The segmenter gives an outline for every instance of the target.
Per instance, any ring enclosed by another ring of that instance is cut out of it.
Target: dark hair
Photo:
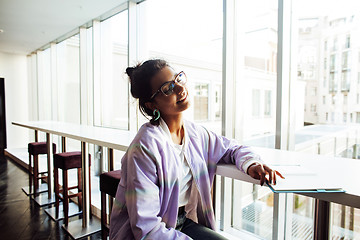
[[[131,86],[131,93],[134,98],[139,99],[139,108],[142,114],[146,117],[146,115],[153,117],[150,121],[153,125],[158,125],[160,120],[154,121],[153,111],[145,106],[145,103],[149,102],[152,94],[151,79],[161,70],[166,67],[170,66],[165,60],[159,59],[152,59],[138,64],[134,67],[129,67],[126,69],[126,73],[129,77]]]

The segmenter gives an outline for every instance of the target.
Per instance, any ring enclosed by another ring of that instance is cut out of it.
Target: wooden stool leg
[[[54,182],[55,198],[56,215],[57,217],[59,213],[59,189],[58,168],[54,168]]]
[[[101,192],[101,225],[102,235],[102,239],[107,239],[107,222],[106,205],[106,194],[103,192]]]
[[[82,187],[81,174],[81,168],[78,168],[77,171],[77,180],[78,184],[77,189],[78,187],[78,193],[81,193],[81,194],[78,195],[78,203],[79,211],[82,210]]]
[[[68,190],[68,174],[67,170],[63,170],[63,202],[64,218],[64,222],[65,226],[68,226],[69,217],[68,216],[69,207]]]
[[[89,194],[88,192],[89,198],[90,213],[90,217],[92,217],[92,212],[91,208],[92,210],[91,205],[92,207],[91,202],[91,167],[89,163]]]
[[[33,179],[34,175],[33,176],[32,161],[31,154],[29,154],[29,162],[28,166],[29,176],[29,193],[33,192],[32,191],[33,185],[32,187],[33,183]]]
[[[38,176],[39,172],[38,161],[38,155],[33,155],[34,167],[33,166],[34,184],[34,192],[36,192],[38,190],[39,186]]]

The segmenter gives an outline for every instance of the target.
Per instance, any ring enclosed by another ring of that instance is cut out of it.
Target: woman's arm
[[[208,148],[209,156],[209,161],[213,161],[217,164],[222,162],[235,164],[239,170],[240,170],[254,178],[260,180],[260,184],[263,185],[265,181],[268,181],[269,183],[276,184],[276,175],[283,177],[278,171],[273,170],[263,163],[260,156],[257,154],[248,146],[241,145],[237,144],[235,140],[231,140],[225,137],[216,134],[210,131],[206,130],[209,136]]]

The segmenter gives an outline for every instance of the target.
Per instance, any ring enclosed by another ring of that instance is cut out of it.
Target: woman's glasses
[[[185,85],[187,81],[187,78],[184,72],[182,70],[181,72],[177,74],[173,80],[166,82],[160,86],[160,88],[150,97],[150,101],[160,92],[164,94],[165,96],[169,96],[170,95],[174,92],[175,84],[176,83],[183,85]]]

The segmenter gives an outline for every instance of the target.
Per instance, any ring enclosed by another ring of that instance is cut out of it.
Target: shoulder
[[[209,134],[207,129],[204,127],[191,121],[186,120],[184,123],[186,131],[190,139],[194,140],[196,139],[205,140],[209,138]]]
[[[150,123],[146,123],[141,126],[135,137],[129,147],[129,149],[137,149],[141,147],[142,148],[148,149],[153,152],[153,149],[160,149],[161,145],[163,145],[165,140],[164,135],[160,127],[158,126],[153,125]]]

